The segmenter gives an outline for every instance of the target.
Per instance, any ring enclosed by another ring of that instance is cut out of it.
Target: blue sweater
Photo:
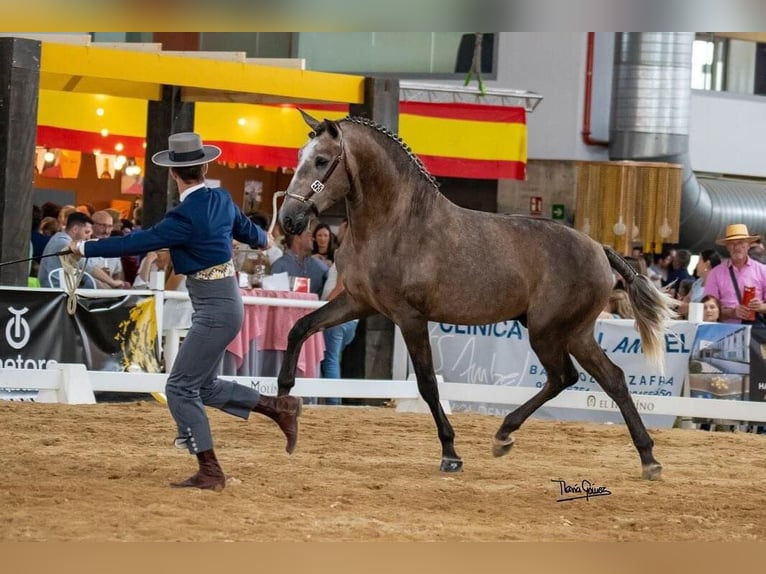
[[[169,248],[175,272],[181,274],[190,274],[227,261],[232,258],[232,240],[235,239],[254,248],[264,248],[268,240],[266,233],[248,219],[234,203],[228,192],[220,188],[211,189],[204,187],[193,192],[175,208],[166,213],[163,219],[149,229],[137,230],[126,236],[117,236],[86,242],[84,248],[85,256],[119,257],[125,255],[140,254],[163,248]]]

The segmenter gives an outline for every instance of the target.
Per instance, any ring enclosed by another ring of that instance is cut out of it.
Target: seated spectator
[[[283,255],[272,264],[271,270],[272,274],[287,272],[289,277],[307,277],[310,281],[310,291],[318,296],[321,295],[327,277],[328,267],[320,261],[310,256],[313,244],[311,231],[307,228],[299,235],[286,235],[287,249]]]
[[[59,225],[59,231],[64,231],[67,223],[68,217],[72,212],[76,211],[75,205],[63,205],[59,211],[57,217]]]
[[[721,305],[719,300],[714,295],[704,295],[701,301],[703,305],[703,322],[720,322],[721,314]]]
[[[320,223],[314,228],[312,236],[313,241],[312,252],[312,257],[318,259],[324,263],[329,267],[334,262],[334,255],[337,245],[337,241],[328,224]]]
[[[41,234],[48,237],[52,237],[56,233],[58,232],[59,228],[58,220],[53,217],[44,217],[40,223],[39,230]]]
[[[614,288],[611,293],[607,304],[599,316],[598,319],[633,319],[634,316],[627,292],[622,289]]]
[[[671,295],[676,297],[680,283],[686,279],[690,279],[691,275],[688,270],[688,266],[691,260],[691,252],[685,249],[678,249],[673,256],[664,286],[669,286]]]
[[[78,241],[90,239],[92,232],[92,221],[89,216],[78,212],[72,212],[68,217],[65,231],[60,231],[50,238],[43,252],[43,257],[40,263],[38,276],[41,287],[52,287],[59,288],[63,284],[60,277],[54,271],[62,268],[61,258],[54,255],[68,248],[72,240]],[[86,271],[86,259],[81,259],[75,265],[79,267],[81,271]],[[83,284],[83,287],[95,287],[95,283]]]

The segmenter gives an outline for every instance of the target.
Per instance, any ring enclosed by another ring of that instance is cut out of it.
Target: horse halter
[[[320,193],[324,190],[325,185],[336,169],[341,161],[345,158],[345,149],[343,143],[343,136],[341,128],[338,124],[339,140],[340,150],[339,154],[334,157],[330,165],[321,180],[314,180],[310,186],[309,192],[304,196],[299,195],[291,192],[286,192],[286,196],[297,200],[303,203],[309,203],[314,210],[314,203],[312,199],[313,196]]]

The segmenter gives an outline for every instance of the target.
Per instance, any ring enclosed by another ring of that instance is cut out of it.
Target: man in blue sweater
[[[296,446],[301,399],[292,396],[272,397],[261,395],[256,389],[216,378],[217,370],[227,346],[240,330],[245,313],[232,260],[232,239],[256,248],[267,248],[274,242],[270,235],[249,220],[234,203],[229,193],[220,188],[210,189],[205,184],[208,162],[215,160],[222,152],[217,146],[205,145],[197,133],[180,133],[169,136],[169,150],[154,154],[152,162],[170,168],[170,175],[178,185],[180,204],[165,214],[162,220],[150,228],[139,230],[125,236],[75,242],[70,245],[74,253],[84,256],[117,257],[168,248],[176,273],[187,275],[187,287],[194,311],[192,324],[173,365],[166,384],[168,406],[179,431],[174,444],[198,456],[199,471],[188,479],[170,485],[220,491],[225,487],[225,477],[213,449],[213,441],[205,406],[210,406],[246,420],[252,411],[264,414],[276,422],[287,438],[286,451],[291,454]]]

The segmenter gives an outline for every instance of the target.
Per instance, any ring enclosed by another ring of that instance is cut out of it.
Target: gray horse
[[[401,328],[415,370],[419,392],[431,410],[442,446],[441,471],[461,471],[462,461],[454,449],[454,431],[440,405],[428,332],[428,321],[456,324],[485,324],[517,319],[528,329],[530,344],[546,371],[548,379],[540,392],[506,416],[494,437],[493,454],[498,457],[508,453],[514,442],[512,435],[535,410],[579,379],[572,357],[595,378],[620,409],[640,457],[644,479],[660,479],[662,467],[653,456],[653,443],[632,401],[621,369],[610,361],[593,336],[596,319],[607,302],[614,283],[612,268],[625,279],[645,355],[661,367],[665,347],[663,322],[673,316],[673,300],[636,272],[619,254],[573,229],[546,219],[478,212],[456,206],[438,191],[438,184],[408,147],[396,135],[364,118],[348,117],[340,121],[318,121],[302,112],[312,131],[309,142],[300,150],[299,162],[279,214],[285,232],[299,234],[312,218],[343,198],[350,225],[335,260],[345,288],[342,295],[299,320],[289,332],[287,349],[278,379],[279,394],[287,394],[294,385],[297,360],[302,343],[320,329],[380,312]]]

